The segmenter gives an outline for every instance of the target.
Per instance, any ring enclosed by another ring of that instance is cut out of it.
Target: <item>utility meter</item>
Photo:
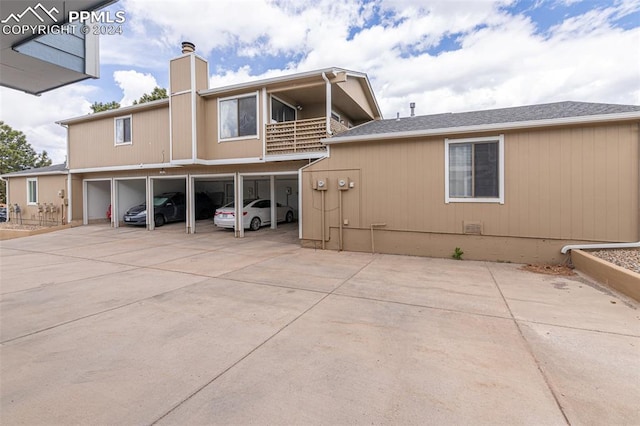
[[[348,190],[349,188],[349,179],[347,178],[340,178],[338,181],[338,189],[341,190]]]
[[[326,191],[328,188],[327,180],[326,178],[324,179],[319,179],[314,182],[314,189],[319,190]]]

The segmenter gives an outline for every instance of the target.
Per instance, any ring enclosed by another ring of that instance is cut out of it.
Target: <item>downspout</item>
[[[327,77],[325,72],[322,72],[322,77],[326,83],[326,101],[325,122],[327,135],[331,135],[330,118],[331,120],[331,107],[332,103],[331,92],[331,83]]]
[[[566,254],[569,250],[578,249],[598,249],[621,248],[640,248],[640,241],[632,243],[614,243],[592,244],[583,244],[567,245],[561,248],[561,254]]]
[[[263,130],[261,134],[262,142],[262,159],[264,163],[267,157],[266,153],[267,153],[266,147],[267,135],[267,129],[266,125],[270,122],[270,116],[268,113],[267,90],[266,87],[262,87],[262,115],[263,119],[262,120],[262,128]]]

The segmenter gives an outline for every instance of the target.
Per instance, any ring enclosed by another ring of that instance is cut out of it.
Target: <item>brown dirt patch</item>
[[[48,228],[45,226],[37,225],[17,224],[10,222],[2,222],[4,223],[0,223],[0,229],[21,230],[36,230]]]
[[[522,267],[522,269],[531,272],[549,275],[562,276],[571,276],[576,275],[572,268],[565,265],[536,264],[529,264]]]

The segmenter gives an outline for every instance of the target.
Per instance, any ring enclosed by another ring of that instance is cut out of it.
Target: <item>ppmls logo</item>
[[[54,14],[59,14],[59,10],[55,6],[48,10],[39,2],[35,7],[28,6],[22,13],[16,14],[12,13],[6,18],[0,21],[3,24],[8,24],[12,20],[17,24],[19,24],[22,18],[29,13],[34,16],[42,23],[46,22],[36,10],[40,10],[40,13],[47,16],[57,23],[59,21]]]
[[[69,34],[76,33],[77,25],[82,34],[92,33],[97,34],[122,34],[121,24],[125,22],[125,12],[121,10],[114,13],[102,10],[96,11],[70,10],[66,21],[58,8],[54,6],[49,9],[39,2],[34,6],[28,6],[20,13],[11,13],[0,21],[2,28],[2,34],[24,35]],[[58,2],[64,10],[65,10],[65,2]]]

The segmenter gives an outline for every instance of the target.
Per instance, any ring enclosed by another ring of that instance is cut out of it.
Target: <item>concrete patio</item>
[[[571,425],[640,424],[640,312],[636,304],[582,277],[544,276],[521,270],[520,265],[303,249],[297,244],[297,224],[251,232],[243,239],[233,239],[233,233],[200,226],[196,235],[186,235],[180,223],[149,232],[138,228],[80,227],[0,243],[0,424],[103,424],[488,424]]]

